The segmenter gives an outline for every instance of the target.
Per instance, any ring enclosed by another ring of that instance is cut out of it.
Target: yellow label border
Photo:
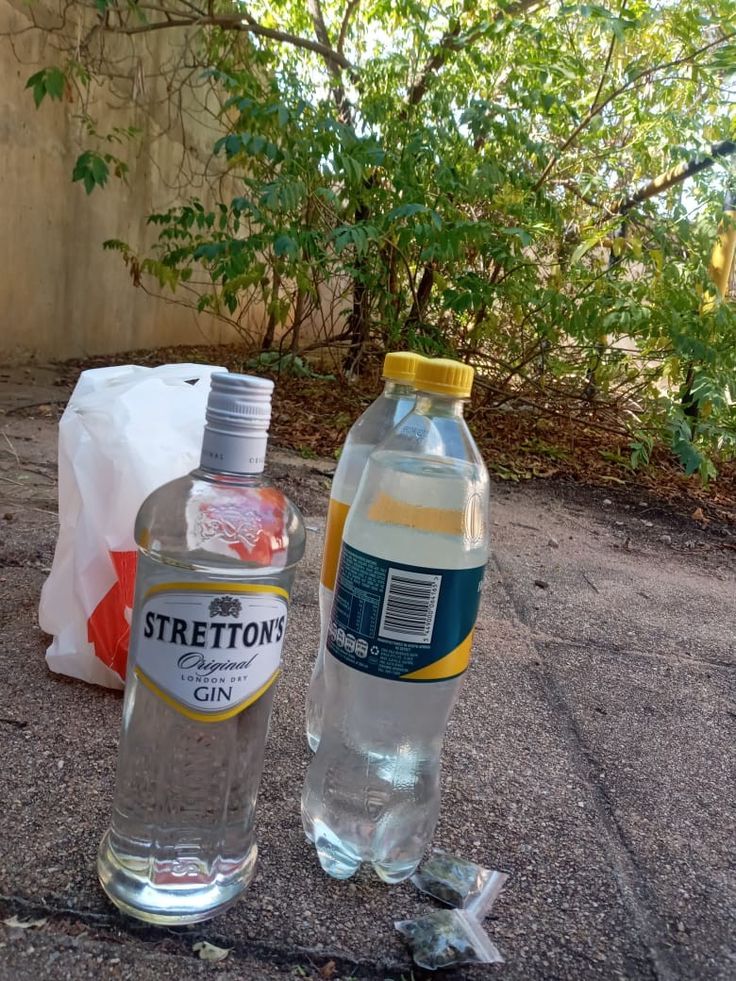
[[[206,593],[253,593],[280,596],[289,601],[289,592],[282,587],[267,585],[225,583],[221,584],[193,582],[173,582],[171,583],[160,583],[149,588],[144,596],[144,600],[148,600],[151,596],[167,592],[188,591]]]
[[[137,665],[134,670],[135,675],[146,688],[172,708],[184,716],[192,720],[210,723],[224,721],[232,718],[247,708],[260,698],[274,683],[281,673],[281,668],[277,668],[265,684],[248,699],[224,711],[215,713],[199,713],[188,708],[157,686]]]

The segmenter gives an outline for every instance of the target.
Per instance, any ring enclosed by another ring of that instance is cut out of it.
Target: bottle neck
[[[385,383],[383,392],[383,396],[394,399],[408,398],[412,398],[417,394],[413,385],[389,379],[385,379]]]
[[[463,418],[464,400],[456,397],[426,392],[417,392],[417,398],[414,411],[418,414],[426,416],[453,418]]]
[[[268,431],[255,427],[249,428],[245,431],[235,432],[228,426],[219,427],[208,423],[205,427],[202,447],[200,467],[210,472],[243,475],[259,475],[264,470],[268,436]]]

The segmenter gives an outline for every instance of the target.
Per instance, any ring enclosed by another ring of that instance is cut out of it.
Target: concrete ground
[[[492,969],[462,969],[449,976],[468,979],[495,974],[510,979],[733,979],[736,975],[735,777],[734,768],[736,644],[734,551],[638,501],[544,484],[493,488],[493,558],[484,593],[472,666],[446,738],[442,816],[434,842],[512,875],[486,926],[507,962]],[[367,873],[343,884],[325,878],[301,831],[298,803],[307,757],[301,713],[318,631],[317,581],[329,466],[276,454],[273,471],[308,515],[308,551],[296,590],[260,800],[260,858],[255,880],[242,902],[209,925],[168,931],[138,926],[116,914],[97,886],[94,855],[111,807],[121,696],[48,673],[43,656],[47,641],[36,624],[39,591],[50,566],[56,534],[56,419],[69,390],[56,384],[53,369],[33,368],[0,377],[0,750],[0,979],[165,979],[420,978],[391,923],[431,908],[409,883],[389,889]],[[201,938],[232,950],[220,964],[201,962],[191,948]]]

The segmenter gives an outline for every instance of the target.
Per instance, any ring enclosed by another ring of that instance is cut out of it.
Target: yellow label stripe
[[[380,492],[368,509],[368,519],[380,523],[399,525],[422,531],[458,536],[463,534],[463,512],[458,510],[411,504],[397,499],[385,492]]]
[[[323,586],[329,589],[334,590],[345,523],[350,509],[350,505],[330,497],[328,508],[323,557],[320,580]]]
[[[168,592],[190,591],[204,593],[249,593],[277,595],[289,600],[289,592],[281,587],[268,585],[223,583],[224,584],[189,582],[174,582],[170,583],[161,583],[153,586],[146,592],[144,599],[157,594]]]
[[[474,627],[463,641],[449,653],[436,661],[418,670],[401,676],[401,680],[414,681],[434,681],[447,680],[463,673],[467,668],[469,664],[474,631]]]
[[[224,721],[233,717],[241,712],[258,700],[271,686],[277,679],[281,672],[280,668],[275,671],[265,684],[248,699],[222,712],[210,713],[200,713],[192,710],[182,704],[158,687],[140,668],[136,666],[135,675],[143,685],[172,708],[189,719],[206,723]]]

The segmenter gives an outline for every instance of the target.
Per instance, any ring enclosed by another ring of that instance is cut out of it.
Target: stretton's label
[[[243,584],[180,583],[160,583],[148,589],[133,629],[132,655],[136,677],[143,684],[173,708],[190,718],[205,722],[221,721],[232,717],[249,706],[265,693],[278,676],[287,616],[288,593],[281,587]]]
[[[485,566],[459,570],[418,567],[377,558],[343,543],[326,646],[331,654],[346,665],[381,678],[413,682],[429,682],[445,680],[461,675],[468,667]]]

